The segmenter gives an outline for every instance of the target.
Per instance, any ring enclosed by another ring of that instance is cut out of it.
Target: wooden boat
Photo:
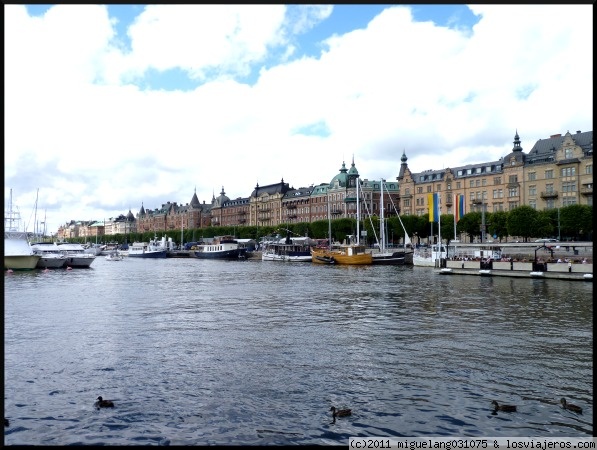
[[[373,258],[371,254],[366,251],[366,246],[359,244],[352,244],[348,243],[335,248],[330,249],[314,248],[311,250],[312,262],[320,264],[360,265],[369,265],[373,264]]]

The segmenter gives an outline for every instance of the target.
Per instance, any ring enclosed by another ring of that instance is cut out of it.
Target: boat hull
[[[4,261],[4,268],[12,270],[31,270],[36,269],[37,264],[39,259],[39,255],[28,255],[6,256],[5,254]]]
[[[277,252],[274,250],[266,250],[262,252],[262,261],[273,261],[296,262],[311,262],[312,258],[310,250],[303,251],[299,251]]]
[[[246,253],[245,249],[240,249],[235,249],[226,250],[218,251],[203,251],[197,250],[191,251],[191,256],[200,259],[214,259],[227,260],[246,259]]]
[[[88,253],[87,256],[66,256],[65,267],[78,268],[89,268],[95,259],[96,257]]]
[[[413,265],[413,259],[412,252],[394,252],[392,253],[373,253],[373,265]]]
[[[369,265],[373,264],[373,256],[369,253],[365,253],[347,254],[341,251],[313,249],[311,253],[312,257],[312,262],[319,264],[330,264],[353,265]]]
[[[128,257],[133,258],[166,258],[167,256],[167,250],[153,251],[146,251],[142,253],[137,253],[133,252],[129,251]]]
[[[56,257],[52,256],[46,256],[41,256],[37,264],[37,268],[41,269],[52,268],[61,268],[65,266],[66,258],[61,256]]]

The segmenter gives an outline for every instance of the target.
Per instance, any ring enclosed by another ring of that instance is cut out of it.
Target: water
[[[5,430],[5,444],[60,445],[216,445],[347,444],[349,436],[502,436],[585,437],[593,435],[592,282],[437,275],[431,268],[379,266],[357,267],[251,261],[224,262],[183,259],[106,261],[99,256],[90,269],[5,274],[5,415],[11,422]],[[518,412],[492,414],[491,400],[518,405]],[[99,394],[114,401],[116,408],[95,410],[92,405]],[[353,409],[353,416],[332,421],[330,406]],[[584,408],[582,416],[560,409],[560,397]]]

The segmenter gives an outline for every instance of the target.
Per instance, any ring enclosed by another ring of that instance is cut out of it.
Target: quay
[[[474,269],[452,268],[443,268],[435,271],[442,275],[470,275],[491,277],[491,276],[524,278],[545,279],[555,279],[581,281],[593,281],[593,276],[592,272],[566,272],[532,271],[497,270],[491,269]]]

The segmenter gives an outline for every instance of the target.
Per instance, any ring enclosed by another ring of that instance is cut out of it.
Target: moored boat
[[[36,267],[40,269],[53,268],[61,268],[65,266],[66,260],[66,256],[62,254],[59,247],[53,242],[39,242],[31,244],[34,253],[40,256],[39,260]]]
[[[96,258],[96,256],[92,254],[86,253],[84,247],[78,243],[69,243],[59,242],[57,245],[61,252],[66,258],[65,267],[78,268],[89,268]]]
[[[148,242],[135,242],[129,246],[128,255],[129,257],[138,258],[166,258],[169,250],[169,246],[166,241],[166,237],[164,236],[158,241],[157,236]],[[170,237],[168,244],[172,244],[172,241]]]
[[[286,236],[288,237],[264,243],[264,245],[261,256],[262,261],[276,261],[299,262],[309,262],[312,260],[311,249],[313,242],[310,238],[306,237],[293,238]]]
[[[5,212],[4,239],[4,268],[11,270],[31,270],[35,269],[40,258],[40,255],[35,254],[29,242],[28,233],[20,230],[21,219],[20,214],[17,210],[12,210],[12,188],[10,194],[10,202],[8,210]]]
[[[194,246],[190,252],[191,256],[200,259],[246,259],[247,253],[247,249],[240,246],[233,236],[225,235],[227,236],[217,236],[213,238],[212,242],[208,243],[201,243]]]
[[[319,264],[330,264],[353,265],[369,265],[373,264],[373,258],[371,253],[367,252],[366,246],[358,243],[352,244],[350,240],[352,236],[348,236],[348,243],[336,247],[332,247],[332,249],[324,248],[312,248],[311,250],[312,262]]]

